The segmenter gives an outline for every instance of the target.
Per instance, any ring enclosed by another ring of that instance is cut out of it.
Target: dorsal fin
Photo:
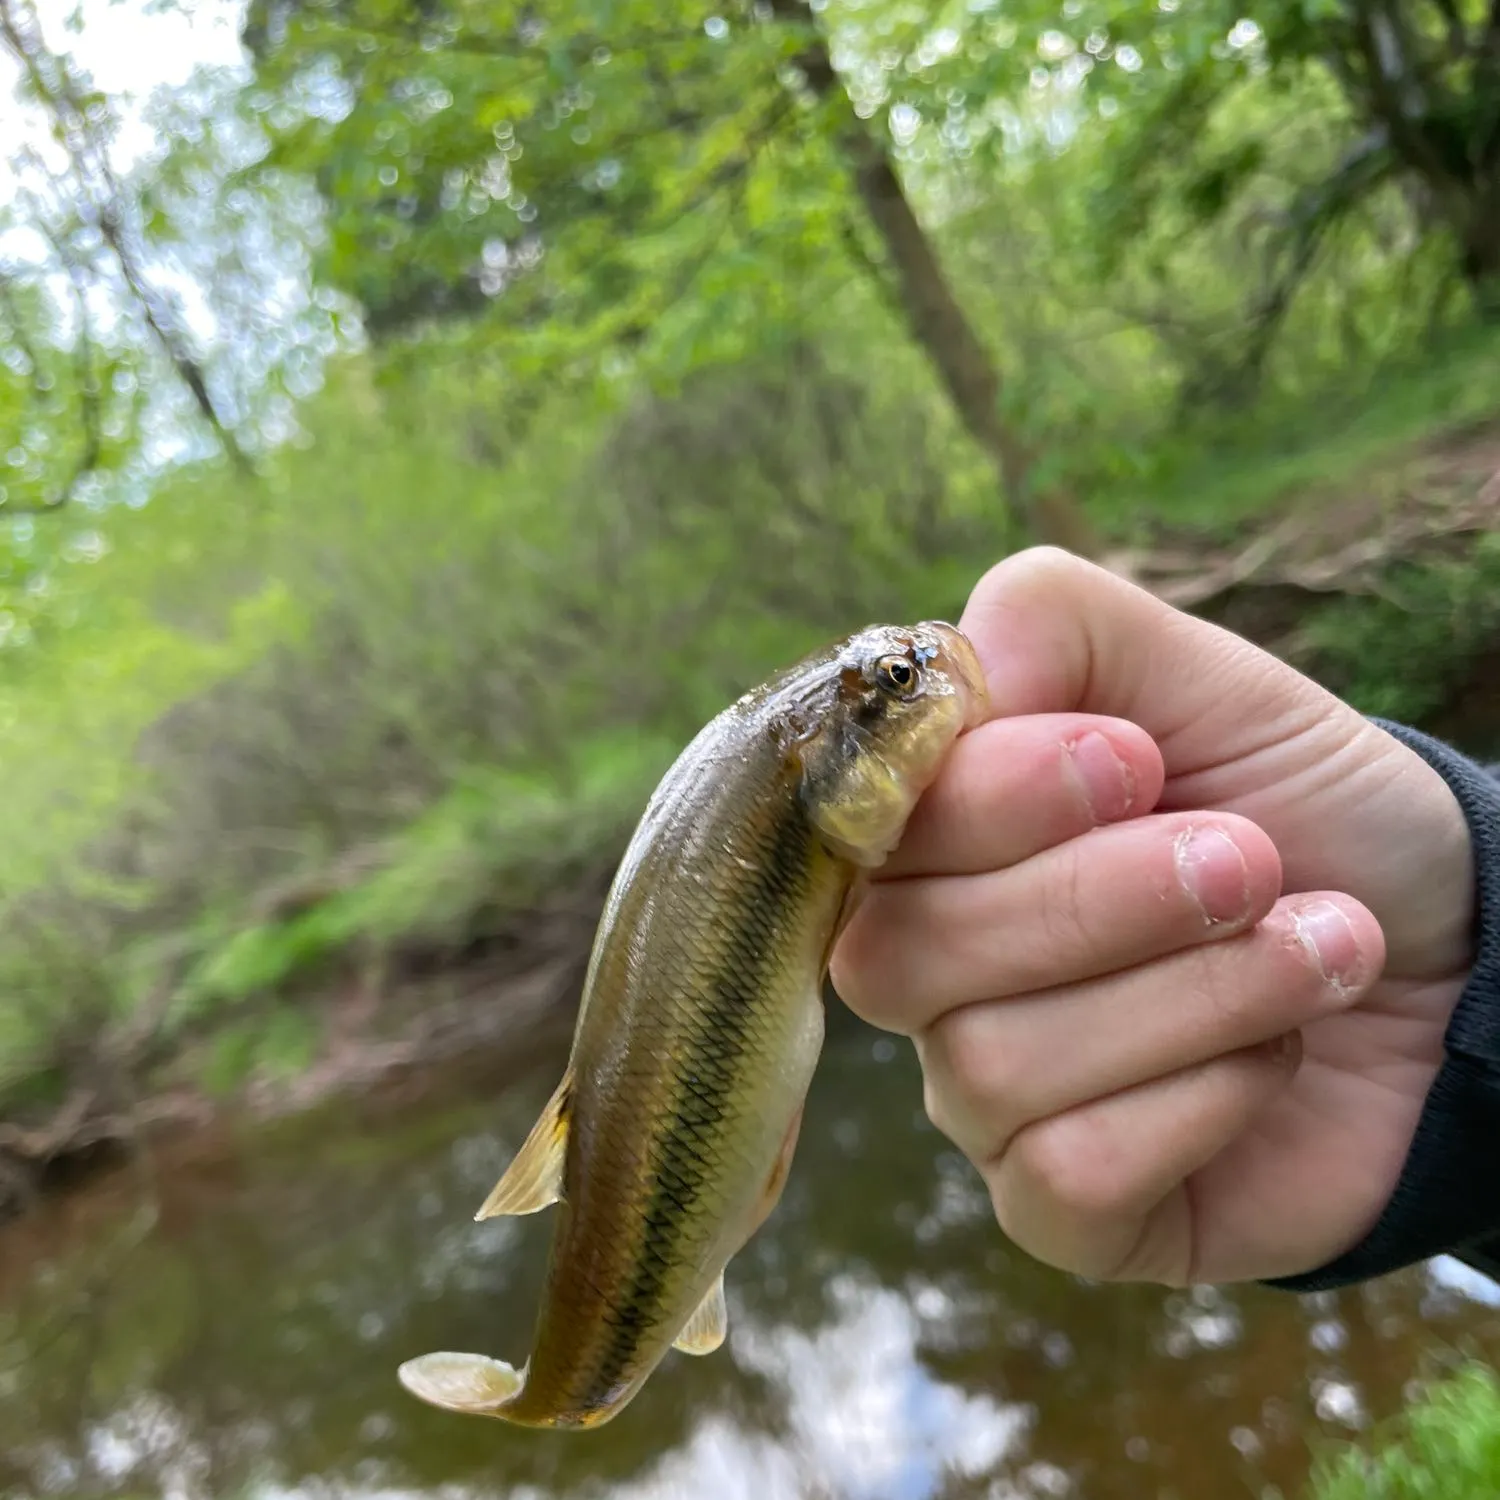
[[[529,1214],[548,1207],[561,1197],[568,1131],[568,1119],[573,1080],[570,1068],[552,1095],[522,1146],[475,1216],[478,1221],[500,1216]]]

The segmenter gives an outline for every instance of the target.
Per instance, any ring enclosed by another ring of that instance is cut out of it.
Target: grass
[[[1494,1500],[1500,1493],[1500,1379],[1488,1368],[1474,1363],[1431,1386],[1415,1404],[1365,1444],[1349,1446],[1323,1456],[1314,1469],[1307,1500]]]

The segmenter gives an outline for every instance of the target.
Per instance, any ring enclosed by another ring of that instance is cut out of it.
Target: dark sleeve
[[[1369,1279],[1444,1252],[1500,1279],[1500,778],[1442,743],[1402,726],[1382,722],[1380,726],[1410,747],[1442,775],[1461,805],[1472,835],[1476,876],[1476,961],[1446,1032],[1444,1060],[1429,1091],[1406,1162],[1387,1208],[1365,1239],[1343,1255],[1315,1271],[1269,1284],[1300,1292],[1334,1288]]]

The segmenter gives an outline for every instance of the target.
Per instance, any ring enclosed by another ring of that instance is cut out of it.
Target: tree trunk
[[[895,273],[900,303],[911,335],[930,360],[962,422],[992,463],[1006,504],[1038,539],[1093,558],[1102,553],[1101,540],[1073,496],[1056,489],[1037,495],[1030,491],[1035,455],[1000,411],[1001,377],[993,359],[953,293],[932,242],[915,215],[887,150],[856,115],[821,37],[815,34],[796,61],[811,90],[844,113],[837,137],[849,165],[857,197],[884,246]],[[806,27],[814,23],[803,0],[772,0],[772,11],[779,19]]]
[[[1500,179],[1495,186],[1472,206],[1464,238],[1461,270],[1474,295],[1480,313],[1487,321],[1500,321]]]

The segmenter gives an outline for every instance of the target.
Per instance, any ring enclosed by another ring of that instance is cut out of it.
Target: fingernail
[[[1179,879],[1185,891],[1198,907],[1209,925],[1243,920],[1248,913],[1249,901],[1246,866],[1243,855],[1228,836],[1215,827],[1194,827],[1186,830],[1176,839],[1174,852]]]
[[[1126,816],[1133,805],[1135,793],[1135,779],[1129,767],[1118,755],[1106,737],[1091,730],[1076,741],[1064,745],[1065,761],[1073,772],[1096,823],[1102,824],[1118,820]]]
[[[1340,907],[1325,900],[1317,900],[1293,911],[1292,920],[1297,937],[1313,958],[1326,981],[1338,991],[1345,992],[1354,976],[1360,960],[1359,947],[1348,918]]]

